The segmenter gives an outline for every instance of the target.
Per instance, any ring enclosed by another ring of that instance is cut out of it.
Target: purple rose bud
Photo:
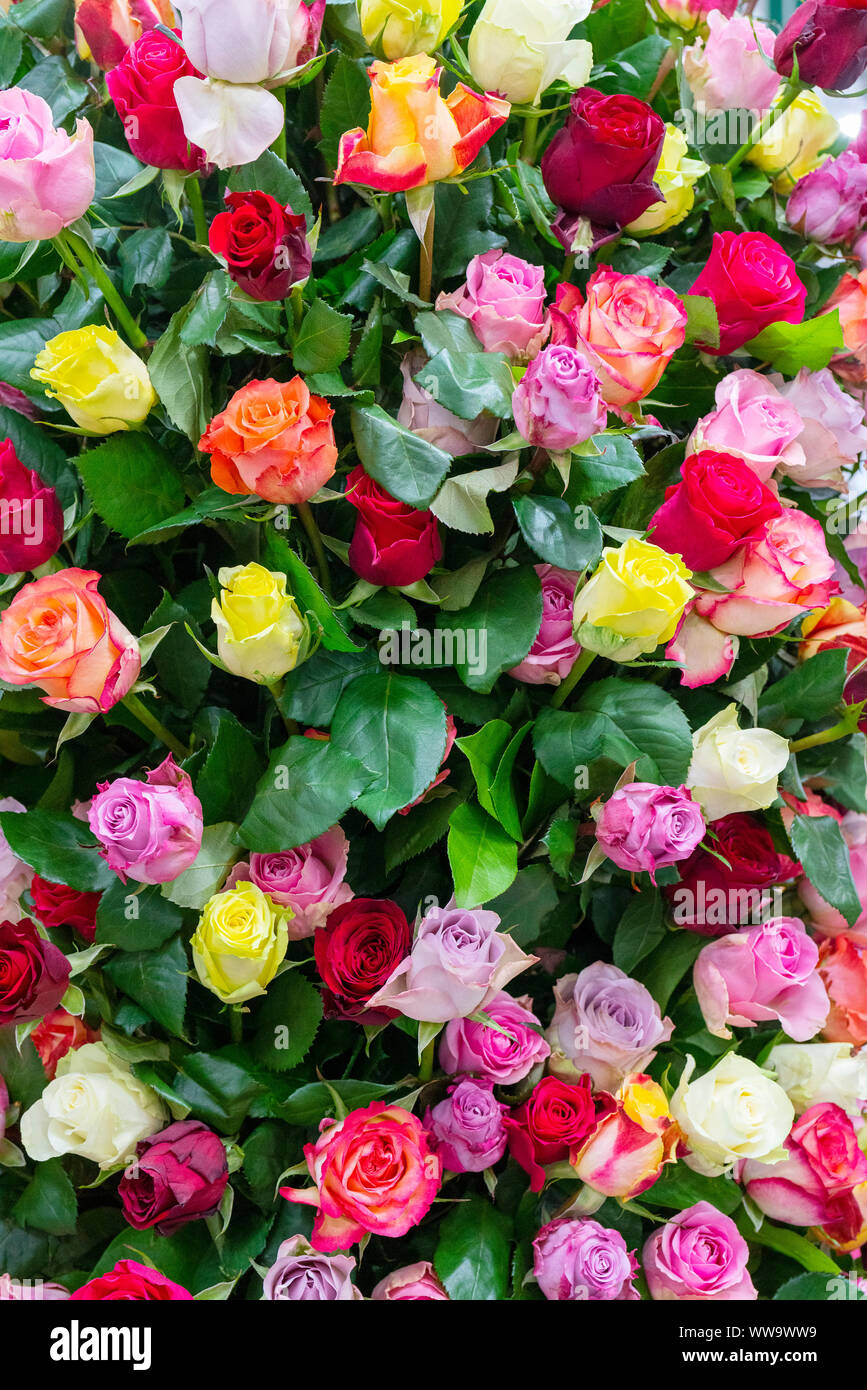
[[[705,835],[705,822],[699,805],[685,787],[677,788],[636,781],[621,787],[596,811],[596,838],[599,846],[616,865],[633,873],[647,871],[654,880],[656,870],[687,858],[698,847]]]
[[[790,226],[806,239],[828,245],[851,243],[862,229],[867,215],[867,166],[853,149],[848,149],[836,158],[829,159],[797,181],[786,206],[786,218]]]
[[[578,349],[563,344],[546,347],[533,361],[513,394],[513,412],[517,429],[529,443],[557,452],[570,450],[604,429],[607,421],[607,410],[598,376],[589,361]]]
[[[203,831],[202,805],[193,790],[191,779],[169,755],[157,769],[148,772],[145,783],[127,776],[101,785],[88,810],[88,825],[102,845],[101,855],[124,883],[129,878],[139,883],[156,884],[170,882],[191,866],[200,849]]]
[[[651,1297],[655,1300],[682,1300],[751,1301],[758,1297],[746,1268],[749,1252],[747,1243],[732,1220],[707,1202],[700,1202],[678,1214],[652,1235],[644,1246],[642,1261]]]
[[[480,1172],[498,1162],[506,1148],[507,1136],[502,1117],[509,1108],[494,1098],[492,1081],[466,1078],[449,1088],[447,1098],[427,1110],[423,1126],[428,1130],[432,1148],[440,1155],[444,1168],[454,1172]]]
[[[596,1088],[614,1092],[626,1074],[646,1071],[659,1045],[671,1037],[673,1025],[669,1018],[661,1019],[659,1007],[646,987],[610,963],[594,962],[579,973],[562,977],[554,986],[555,1016],[546,1034],[553,1050],[548,1069],[563,1080],[573,1081],[584,1072],[589,1072]]]
[[[487,352],[502,352],[513,358],[530,358],[538,351],[547,334],[545,306],[546,297],[543,268],[528,263],[513,255],[494,249],[475,256],[468,265],[465,282],[456,292],[439,294],[436,305],[437,310],[450,310],[466,318],[471,324],[476,336]]]
[[[604,1227],[595,1220],[564,1217],[550,1222],[541,1229],[534,1241],[534,1275],[546,1298],[555,1301],[633,1301],[639,1298],[632,1281],[639,1268],[633,1252],[629,1252],[624,1238],[615,1230]]]
[[[534,566],[542,586],[543,615],[540,630],[526,658],[507,673],[513,678],[531,684],[543,684],[558,685],[568,674],[582,649],[573,639],[573,610],[574,596],[579,577],[576,572],[563,570],[549,564]]]
[[[356,1264],[355,1258],[347,1255],[328,1255],[315,1252],[302,1235],[295,1235],[283,1242],[278,1249],[276,1260],[263,1279],[263,1301],[344,1301],[361,1300],[363,1296],[350,1280]]]

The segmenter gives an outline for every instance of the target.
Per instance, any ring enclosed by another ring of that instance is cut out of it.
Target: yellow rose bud
[[[29,375],[45,386],[47,395],[59,400],[77,425],[93,434],[105,435],[139,426],[146,418],[157,399],[145,364],[122,340],[116,332],[105,327],[92,325],[61,333],[49,341],[38,355]]]
[[[360,0],[359,7],[360,22],[364,38],[374,51],[389,61],[395,61],[421,53],[431,53],[441,42],[458,20],[461,9],[461,0],[386,0]]]
[[[468,60],[473,77],[484,90],[496,92],[516,104],[538,104],[544,91],[555,81],[563,79],[574,89],[583,86],[588,80],[592,63],[592,47],[586,40],[570,40],[569,35],[575,26],[587,16],[591,7],[589,0],[544,0],[543,4],[529,0],[487,0],[472,30],[468,44]]]
[[[240,881],[232,888],[216,894],[206,904],[191,942],[194,966],[202,984],[227,1004],[237,1004],[264,994],[267,986],[274,978],[285,957],[288,945],[287,921],[295,915],[290,908],[277,906],[271,898],[250,882]]]
[[[286,590],[287,580],[284,574],[269,571],[256,562],[243,566],[220,569],[218,579],[223,591],[219,600],[214,599],[210,615],[217,628],[219,658],[231,673],[261,684],[273,684],[295,667],[306,631],[305,625],[294,599]]]
[[[631,537],[621,548],[604,548],[598,568],[584,587],[576,593],[574,608],[574,628],[576,640],[585,648],[616,661],[627,662],[653,650],[674,635],[684,609],[694,595],[688,581],[692,575],[678,556],[671,555],[651,543]]]
[[[684,133],[672,124],[667,124],[660,160],[654,175],[654,181],[662,194],[664,201],[654,204],[624,229],[629,233],[644,235],[662,233],[683,221],[694,206],[694,183],[707,172],[709,167],[704,162],[688,157],[688,146]]]
[[[824,105],[819,94],[814,91],[803,91],[745,158],[773,178],[773,188],[780,193],[789,193],[798,180],[821,165],[829,157],[830,147],[839,136],[839,125]]]

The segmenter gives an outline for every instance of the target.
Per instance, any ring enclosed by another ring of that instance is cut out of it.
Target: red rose
[[[70,1051],[99,1040],[99,1033],[88,1028],[84,1021],[61,1007],[46,1014],[31,1034],[31,1039],[42,1062],[49,1080],[54,1078],[58,1062]]]
[[[634,220],[663,197],[653,181],[665,136],[664,120],[645,102],[630,95],[608,95],[587,86],[574,93],[566,123],[552,140],[542,160],[541,171],[550,199],[566,212],[585,218],[603,228],[619,228]]]
[[[358,511],[359,516],[349,550],[349,564],[358,577],[378,586],[402,586],[411,584],[426,576],[443,554],[437,520],[432,512],[418,510],[392,497],[358,466],[348,475],[345,499]]]
[[[293,286],[308,279],[312,265],[312,254],[306,234],[306,220],[263,191],[226,193],[225,201],[229,210],[218,215],[211,224],[208,241],[212,252],[223,259],[232,278],[245,293],[258,301],[279,301],[286,298]]]
[[[382,899],[356,898],[333,909],[323,926],[317,928],[314,935],[314,955],[319,974],[325,986],[323,995],[329,1016],[353,1019],[368,1024],[379,1024],[396,1016],[392,1009],[366,1010],[366,1003],[386,982],[399,964],[409,955],[412,942],[412,931],[405,915],[396,903]]]
[[[576,1084],[566,1083],[553,1076],[546,1076],[538,1082],[529,1098],[504,1118],[510,1153],[531,1178],[530,1187],[533,1192],[541,1192],[545,1181],[544,1166],[567,1159],[571,1149],[580,1146],[596,1127],[597,1120],[614,1104],[605,1092],[594,1100],[590,1075],[584,1073]]]
[[[12,441],[8,438],[0,442],[0,573],[10,574],[35,570],[55,554],[63,539],[63,512],[54,489],[44,484],[38,473],[28,468],[19,460]]]
[[[679,925],[709,936],[724,935],[740,926],[761,920],[770,901],[767,889],[795,877],[800,870],[797,863],[775,849],[771,836],[758,817],[745,813],[734,813],[714,821],[712,829],[716,839],[712,841],[715,855],[700,848],[678,866],[681,881],[664,889],[672,904],[674,921]],[[729,867],[715,856],[721,855]]]
[[[778,72],[787,77],[792,74],[794,63],[793,54],[797,53],[799,78],[807,85],[842,91],[851,86],[867,68],[867,0],[808,0],[797,8],[777,38],[774,47],[774,64]]]
[[[228,1182],[228,1167],[225,1148],[218,1135],[198,1121],[181,1121],[142,1141],[137,1146],[135,1158],[120,1181],[118,1189],[126,1219],[137,1231],[153,1227],[160,1236],[169,1236],[188,1222],[212,1216],[217,1212]]]
[[[95,934],[97,909],[102,895],[98,892],[80,892],[65,885],[50,882],[35,874],[30,886],[35,914],[44,927],[49,929],[65,926],[73,927],[86,941],[92,942]]]
[[[70,1301],[192,1301],[192,1293],[169,1279],[158,1271],[131,1260],[121,1260],[110,1271],[87,1282],[71,1295]]]
[[[713,450],[708,450],[687,456],[682,467],[682,481],[667,489],[664,502],[648,523],[649,537],[654,544],[673,554],[679,554],[690,569],[702,571],[711,569],[729,559],[745,536],[771,517],[780,515],[782,508],[778,499],[742,458]]]
[[[725,355],[740,347],[774,322],[802,323],[807,292],[797,273],[794,262],[770,236],[760,232],[736,233],[726,231],[714,235],[712,248],[706,264],[689,292],[693,295],[709,297],[715,305],[720,329],[719,347],[704,346],[704,350],[715,355]]]
[[[70,967],[66,956],[55,946],[41,937],[34,923],[26,918],[17,923],[0,922],[0,1026],[11,1023],[22,1023],[41,1018],[59,1005],[69,983]]]
[[[143,162],[158,168],[194,172],[206,166],[206,153],[197,146],[191,145],[186,135],[174,95],[174,83],[183,76],[204,76],[188,59],[183,47],[154,28],[142,34],[106,76],[108,90],[124,126],[124,130],[131,152]]]

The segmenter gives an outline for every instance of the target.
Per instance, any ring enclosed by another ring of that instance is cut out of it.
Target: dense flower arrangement
[[[779,34],[725,0],[359,0],[5,0],[0,7],[0,897],[0,1300],[753,1300],[863,1297],[867,1229],[867,570],[858,499],[867,432],[867,129],[848,143],[824,103],[867,70],[867,6],[805,0]]]

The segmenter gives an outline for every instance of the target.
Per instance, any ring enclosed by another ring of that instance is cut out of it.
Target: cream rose
[[[719,1176],[741,1159],[756,1158],[767,1164],[784,1161],[786,1154],[783,1144],[791,1129],[795,1116],[794,1107],[782,1087],[751,1060],[730,1052],[703,1076],[691,1082],[696,1060],[689,1054],[678,1087],[671,1100],[671,1114],[680,1126],[690,1150],[684,1161],[693,1169],[707,1176]]]
[[[545,0],[542,4],[529,0],[487,0],[471,32],[468,45],[468,58],[472,75],[483,90],[497,93],[516,104],[538,104],[544,91],[555,81],[562,79],[575,90],[587,83],[592,63],[592,47],[586,40],[569,40],[570,31],[590,12],[590,0]]]
[[[818,1104],[829,1103],[837,1105],[853,1118],[859,1118],[867,1106],[867,1051],[854,1052],[851,1043],[792,1043],[775,1046],[768,1056],[766,1065],[775,1075],[777,1082],[785,1091],[799,1114]]]
[[[700,803],[708,821],[713,821],[734,812],[754,811],[770,807],[777,795],[778,777],[788,762],[789,750],[787,741],[770,730],[759,728],[743,730],[739,729],[736,705],[732,703],[698,730],[693,737],[693,755],[685,784]]]

